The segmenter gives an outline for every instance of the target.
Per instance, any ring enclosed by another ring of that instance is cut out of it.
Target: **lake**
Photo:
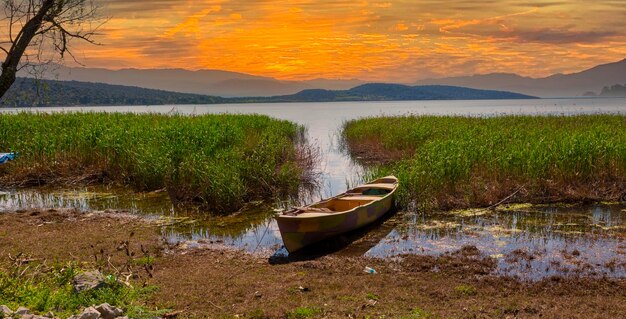
[[[529,264],[534,278],[565,272],[568,268],[544,270],[556,260],[562,264],[569,260],[567,256],[556,256],[540,249],[547,247],[562,252],[575,252],[591,264],[602,264],[592,267],[592,272],[620,277],[626,276],[626,207],[615,204],[578,207],[537,207],[511,212],[492,212],[478,216],[462,216],[441,212],[418,215],[410,212],[402,212],[365,234],[359,235],[339,253],[386,257],[407,253],[440,254],[452,251],[466,245],[474,245],[500,260],[500,272],[513,275],[524,273],[511,268],[512,263],[507,263],[507,255],[521,249],[537,251],[538,255]],[[143,112],[194,114],[221,113],[262,114],[295,122],[307,127],[308,141],[320,149],[322,155],[318,168],[321,173],[319,194],[313,197],[330,197],[361,181],[360,176],[364,169],[340,150],[338,134],[344,121],[372,116],[421,114],[430,115],[493,116],[516,114],[547,114],[562,115],[605,113],[626,113],[626,98],[580,99],[436,101],[307,103],[234,104],[222,105],[189,105],[31,108],[27,111],[59,112],[68,111]],[[172,217],[174,222],[165,222],[161,232],[171,241],[184,241],[190,245],[216,242],[270,255],[279,250],[282,242],[271,210],[263,209],[244,218],[205,216],[175,210],[164,194],[137,194],[118,188],[92,187],[60,190],[6,190],[0,194],[0,210],[41,207],[76,207],[83,210],[114,208],[145,214]],[[24,111],[26,109],[1,109],[0,112]],[[610,247],[609,252],[598,255],[602,247]],[[616,259],[618,267],[613,266]]]

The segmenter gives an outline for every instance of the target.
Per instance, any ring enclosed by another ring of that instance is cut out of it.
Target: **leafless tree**
[[[97,16],[97,6],[93,0],[1,0],[2,10],[0,20],[0,48],[5,55],[0,76],[0,97],[2,97],[15,81],[17,72],[26,67],[36,67],[51,62],[56,58],[61,59],[68,56],[76,60],[70,49],[71,40],[80,40],[95,44],[93,37],[101,23]]]

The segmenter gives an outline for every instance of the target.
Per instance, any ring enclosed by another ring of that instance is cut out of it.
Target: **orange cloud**
[[[104,45],[96,47],[81,44],[76,50],[79,60],[88,66],[114,68],[130,67],[153,68],[221,69],[275,77],[282,79],[341,78],[361,78],[367,80],[411,82],[419,78],[493,72],[512,72],[530,76],[542,76],[558,72],[572,72],[601,63],[618,60],[626,57],[626,7],[615,6],[613,0],[599,0],[592,2],[539,0],[527,4],[516,0],[487,0],[475,3],[464,0],[410,2],[400,0],[379,2],[373,1],[288,0],[268,1],[234,0],[209,0],[189,1],[169,0],[149,1],[99,0],[111,20],[100,30],[102,35],[98,40]]]
[[[201,28],[199,20],[214,12],[218,12],[221,10],[221,6],[213,6],[210,8],[206,8],[199,12],[188,17],[181,23],[170,29],[166,31],[164,35],[167,37],[172,37],[180,32],[184,32],[188,34],[194,34],[199,33]]]

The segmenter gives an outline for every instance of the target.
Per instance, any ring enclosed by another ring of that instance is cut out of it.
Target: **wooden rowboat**
[[[290,253],[296,251],[307,245],[362,227],[373,222],[384,215],[392,208],[394,201],[394,194],[398,184],[398,179],[392,175],[356,187],[336,196],[307,206],[295,208],[277,215],[276,219],[286,248]]]

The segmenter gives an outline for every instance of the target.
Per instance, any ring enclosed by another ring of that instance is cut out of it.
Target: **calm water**
[[[388,257],[405,253],[438,254],[456,250],[465,245],[473,245],[499,260],[499,271],[506,274],[537,278],[557,273],[569,273],[574,265],[589,264],[586,272],[626,278],[626,213],[623,206],[615,205],[601,205],[592,207],[552,207],[534,208],[530,211],[500,212],[472,216],[447,213],[431,213],[427,215],[400,213],[355,239],[340,254],[364,254],[369,256]],[[319,147],[322,154],[320,168],[322,186],[317,197],[327,197],[344,191],[348,186],[359,182],[363,169],[339,150],[338,133],[344,121],[370,116],[416,114],[486,116],[510,114],[559,114],[626,113],[626,99],[547,99],[541,100],[452,101],[360,102],[330,103],[242,104],[225,105],[97,107],[28,109],[34,111],[58,112],[65,111],[147,112],[191,114],[222,113],[263,114],[300,123],[307,127],[309,141]],[[143,214],[164,216],[162,232],[172,241],[184,241],[191,245],[216,242],[270,255],[282,246],[282,242],[270,208],[257,208],[247,216],[212,217],[174,209],[165,194],[135,194],[127,190],[97,187],[69,190],[6,190],[0,193],[0,210],[41,207],[74,207],[85,210],[115,208]],[[525,254],[531,254],[533,258],[519,259]],[[14,112],[16,109],[2,109],[1,112]]]

